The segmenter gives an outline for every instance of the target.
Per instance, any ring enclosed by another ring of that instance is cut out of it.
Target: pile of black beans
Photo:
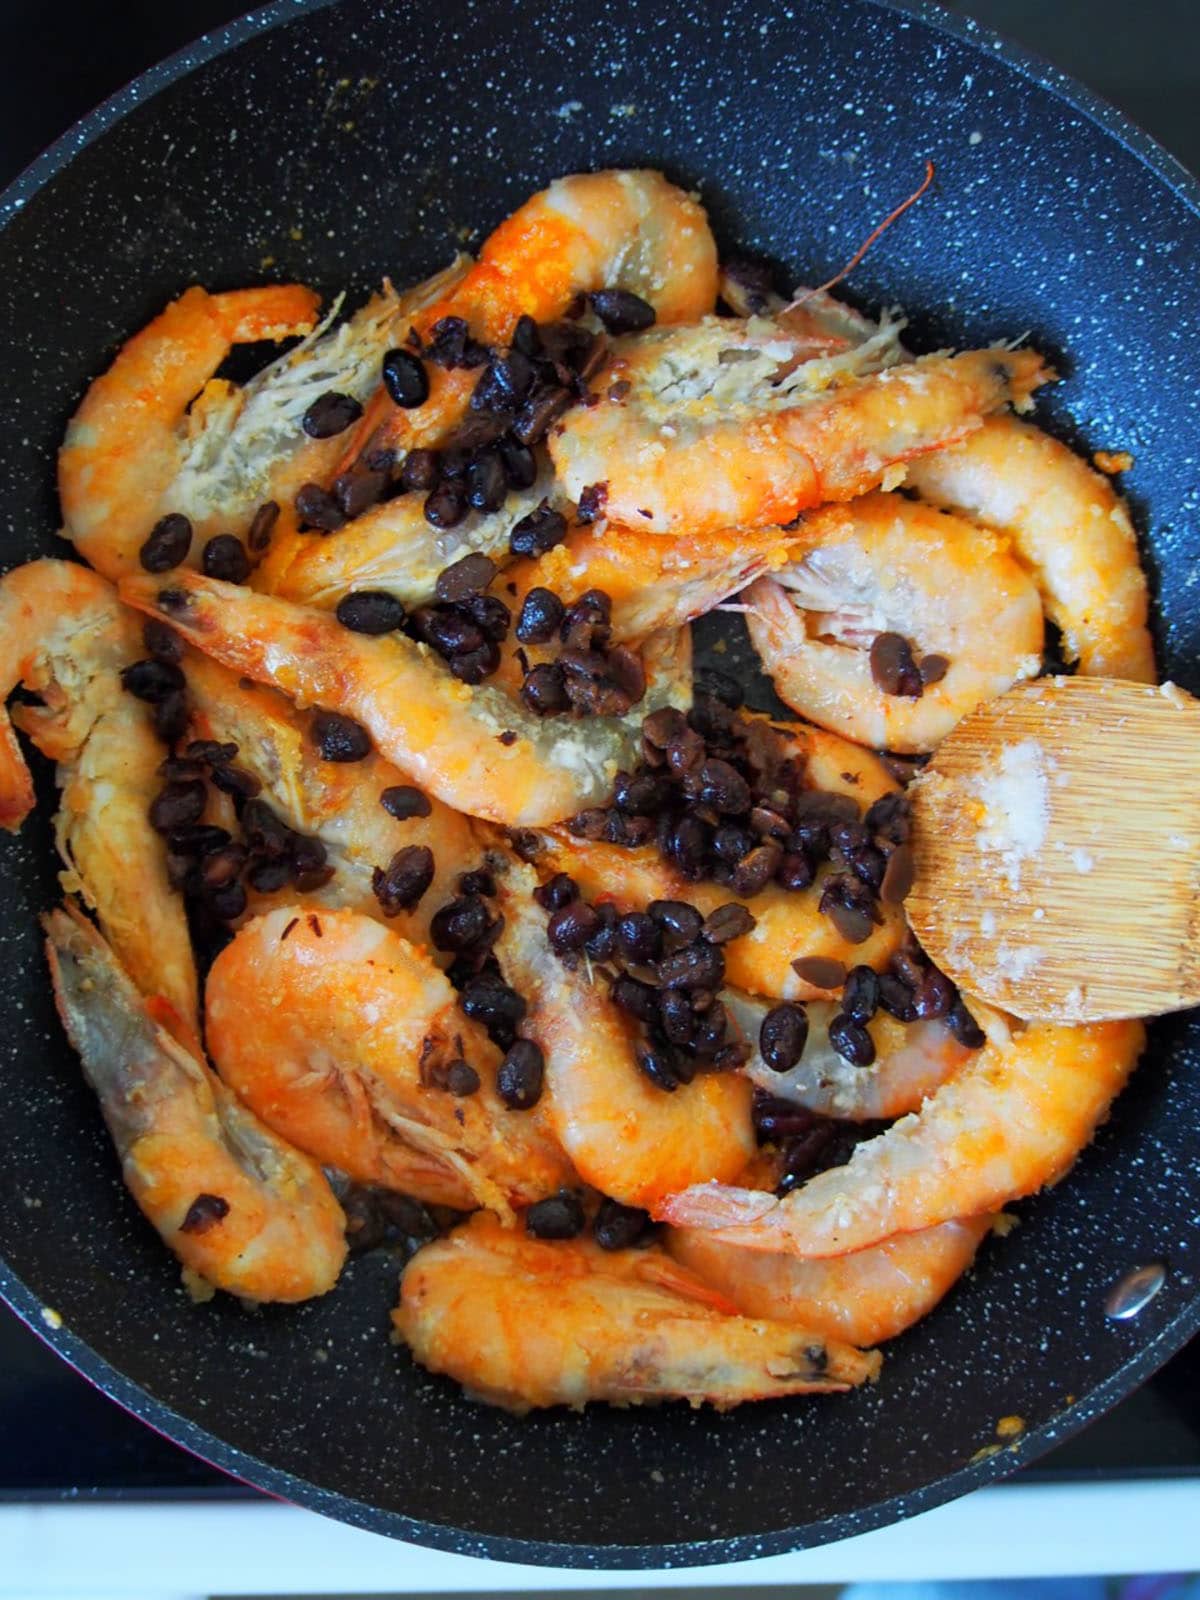
[[[756,1087],[753,1103],[754,1127],[759,1144],[774,1147],[779,1153],[779,1175],[775,1192],[782,1196],[822,1172],[846,1164],[859,1144],[885,1130],[888,1124],[880,1121],[851,1123],[822,1116],[792,1102],[774,1097]]]
[[[824,881],[819,907],[849,943],[862,943],[881,919],[880,902],[900,903],[911,885],[912,871],[907,803],[901,795],[883,797],[865,812],[854,797],[806,787],[803,765],[787,754],[783,741],[767,723],[739,715],[737,684],[721,679],[718,694],[700,689],[689,714],[666,707],[651,714],[643,723],[642,760],[632,771],[618,773],[610,805],[580,813],[568,825],[574,835],[630,847],[652,844],[685,879],[726,884],[737,896],[750,897],[772,883],[796,893],[811,887],[823,862],[836,869]]]
[[[550,589],[535,587],[527,593],[517,620],[516,636],[522,645],[544,646],[556,641],[560,647],[555,658],[531,666],[522,650],[518,655],[524,671],[520,696],[528,708],[541,716],[572,712],[580,716],[623,716],[644,697],[646,686],[644,668],[637,653],[612,641],[610,596],[598,589],[588,590],[568,608]]]
[[[620,913],[610,902],[588,904],[569,875],[560,872],[533,892],[539,904],[550,913],[546,933],[552,950],[572,966],[586,957],[609,981],[612,1001],[642,1025],[635,1049],[639,1068],[658,1088],[671,1093],[701,1072],[728,1071],[746,1064],[751,1048],[735,1035],[718,994],[725,977],[724,944],[753,930],[754,920],[744,906],[732,903],[717,908],[707,919],[694,907],[682,901],[653,900],[645,910]]]
[[[938,654],[927,654],[917,660],[910,641],[904,636],[894,632],[885,632],[876,636],[871,645],[869,660],[873,681],[882,692],[891,696],[920,699],[925,688],[940,682],[944,678],[949,666],[947,658]]]
[[[201,553],[201,569],[206,576],[237,584],[244,584],[253,566],[267,548],[280,511],[277,501],[266,501],[258,508],[248,530],[245,543],[233,534],[218,534],[207,540]],[[139,550],[139,561],[144,570],[153,574],[162,574],[179,566],[189,555],[194,531],[188,518],[178,513],[168,513],[157,521]]]

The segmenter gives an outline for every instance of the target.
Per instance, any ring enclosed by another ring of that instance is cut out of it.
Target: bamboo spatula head
[[[1105,679],[1046,678],[1013,690],[970,714],[946,739],[912,789],[915,878],[906,906],[913,927],[932,958],[964,989],[1028,1020],[1094,1021],[1166,1013],[1200,1002],[1200,702],[1169,684],[1159,688]]]

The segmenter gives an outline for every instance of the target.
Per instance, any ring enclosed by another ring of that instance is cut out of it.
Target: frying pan
[[[1044,65],[933,8],[838,0],[663,7],[654,0],[528,0],[505,10],[471,0],[413,0],[405,6],[289,0],[230,26],[152,71],[65,137],[0,199],[0,552],[6,567],[58,547],[52,454],[84,385],[124,338],[192,280],[217,289],[284,275],[363,295],[386,273],[413,281],[443,263],[465,227],[483,232],[554,174],[609,164],[652,164],[701,189],[724,247],[776,255],[786,283],[829,274],[934,159],[937,187],[869,255],[852,280],[860,304],[904,303],[919,349],[1030,332],[1066,374],[1039,409],[1063,437],[1135,452],[1129,487],[1155,579],[1163,670],[1200,690],[1196,437],[1200,346],[1191,268],[1200,253],[1199,186],[1122,118]],[[976,1269],[939,1310],[890,1346],[881,1383],[848,1396],[752,1406],[724,1416],[682,1408],[512,1417],[473,1404],[387,1342],[397,1267],[384,1253],[357,1257],[335,1293],[307,1307],[246,1312],[224,1297],[195,1308],[179,1288],[178,1269],[126,1197],[97,1112],[53,1015],[34,920],[56,897],[54,856],[45,811],[0,852],[4,897],[0,1062],[0,1293],[60,1354],[127,1408],[186,1447],[259,1487],[363,1527],[464,1553],[561,1565],[654,1566],[736,1560],[841,1538],[933,1506],[1026,1464],[1143,1381],[1200,1325],[1200,1179],[1193,1131],[1200,1121],[1200,1019],[1180,1015],[1155,1027],[1146,1060],[1105,1129],[1063,1186],[1021,1207],[1021,1227],[986,1248]],[[1133,1265],[1165,1261],[1167,1285],[1134,1323],[1103,1316],[1105,1290]],[[998,1418],[1023,1418],[1020,1441],[993,1452]]]

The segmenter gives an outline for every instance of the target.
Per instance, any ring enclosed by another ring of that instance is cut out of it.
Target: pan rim
[[[45,1302],[0,1256],[0,1296],[32,1331],[73,1369],[141,1422],[248,1486],[372,1532],[459,1554],[535,1566],[629,1570],[711,1565],[807,1549],[866,1532],[935,1507],[1019,1470],[1084,1427],[1151,1376],[1200,1329],[1200,1291],[1132,1357],[1063,1412],[1000,1452],[908,1492],[795,1527],[688,1542],[635,1545],[534,1541],[480,1533],[409,1517],[321,1487],[238,1449],[155,1397],[66,1327],[55,1329],[45,1319]],[[0,230],[14,223],[26,205],[84,150],[141,105],[203,65],[292,20],[333,7],[339,0],[275,0],[187,44],[133,79],[69,128],[0,192]],[[999,60],[1085,117],[1139,160],[1189,212],[1200,218],[1200,181],[1159,143],[1104,98],[1037,55],[984,26],[927,0],[856,0],[952,37],[989,58]]]

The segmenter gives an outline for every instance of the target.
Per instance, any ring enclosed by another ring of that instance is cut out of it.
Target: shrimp
[[[690,698],[690,643],[685,633],[650,640],[645,651],[647,687],[644,699],[623,717],[541,718],[488,683],[473,688],[451,677],[427,648],[401,635],[370,637],[346,630],[330,615],[182,571],[164,585],[154,578],[124,579],[121,596],[136,608],[168,620],[188,641],[240,673],[282,689],[302,705],[314,703],[357,719],[371,734],[381,754],[420,786],[458,810],[513,826],[535,826],[560,820],[608,795],[616,771],[634,758],[644,716],[660,705],[686,706]]]
[[[756,1050],[744,1070],[756,1085],[783,1099],[791,1100],[818,1114],[842,1120],[858,1121],[889,1120],[918,1110],[927,1097],[957,1073],[972,1054],[940,1019],[904,1024],[879,1011],[867,1026],[876,1050],[876,1061],[868,1068],[854,1066],[835,1051],[829,1042],[828,1027],[838,1008],[830,1002],[813,1001],[807,1008],[809,1028],[804,1052],[795,1066],[783,1074],[769,1067]],[[757,1046],[761,1024],[774,1003],[727,988],[720,996],[730,1016],[747,1040]]]
[[[278,908],[246,924],[215,960],[206,987],[207,1038],[215,1065],[229,1087],[281,1137],[357,1181],[402,1190],[426,1201],[465,1208],[488,1204],[510,1221],[511,1206],[541,1199],[571,1178],[571,1169],[547,1124],[544,1111],[510,1112],[493,1087],[499,1053],[479,1026],[462,1014],[450,984],[422,950],[371,919],[349,911],[317,912],[294,906]],[[456,1092],[455,1062],[467,1084]]]
[[[906,752],[931,751],[966,713],[1040,670],[1044,637],[1042,606],[1036,587],[1002,539],[899,495],[879,493],[816,512],[804,522],[805,552],[774,576],[756,581],[744,595],[748,632],[782,700],[811,720],[866,745]],[[880,634],[899,634],[911,641],[917,658],[939,657],[945,674],[912,694],[885,691],[875,675],[871,646]]]
[[[514,863],[497,888],[505,925],[494,949],[507,979],[530,1003],[521,1032],[539,1046],[545,1059],[545,1098],[557,1137],[583,1179],[624,1204],[649,1208],[682,1187],[710,1179],[729,1181],[742,1170],[754,1149],[750,1085],[736,1075],[700,1075],[671,1094],[649,1082],[634,1058],[632,1034],[626,1018],[584,971],[571,971],[549,947],[545,914],[531,898],[537,880],[529,868]]]
[[[122,1175],[138,1206],[185,1267],[185,1275],[248,1300],[295,1302],[325,1293],[334,1286],[346,1256],[343,1213],[318,1166],[273,1133],[236,1099],[204,1063],[162,1030],[101,937],[83,917],[69,908],[42,918],[59,1013],[100,1106],[121,1162]]]
[[[653,533],[687,532],[695,537],[720,527],[783,524],[825,501],[851,499],[898,475],[898,469],[913,457],[952,444],[978,427],[986,414],[1011,403],[1022,409],[1050,374],[1035,351],[998,348],[932,356],[902,364],[898,323],[886,319],[875,336],[837,356],[809,359],[807,335],[789,336],[786,327],[760,318],[743,324],[717,317],[688,328],[655,330],[615,344],[598,402],[566,414],[549,443],[564,492],[576,500],[586,484],[607,483],[607,511],[614,520]]]
[[[328,535],[301,535],[287,545],[278,542],[255,576],[255,587],[293,601],[331,609],[342,597],[359,589],[385,590],[410,607],[432,600],[440,571],[473,551],[500,559],[506,556],[513,528],[544,501],[556,499],[552,474],[545,467],[529,489],[509,494],[499,510],[488,513],[471,512],[454,530],[438,531],[425,519],[423,496],[401,495],[373,508]]]
[[[495,230],[482,247],[477,263],[450,292],[428,306],[412,322],[417,336],[424,340],[445,317],[464,318],[473,336],[490,346],[506,346],[523,314],[542,324],[562,317],[578,293],[616,287],[638,294],[654,308],[659,324],[687,322],[714,310],[718,278],[715,246],[702,205],[653,170],[610,171],[562,177],[532,197]],[[382,401],[366,418],[359,442],[370,436],[375,447],[406,448],[439,443],[461,415],[478,378],[477,370],[430,367],[430,396],[421,407],[405,411]]]
[[[160,995],[174,1013],[180,1029],[194,1037],[197,1024],[197,987],[191,946],[182,899],[169,887],[165,843],[150,825],[147,808],[162,785],[157,770],[166,753],[154,734],[149,708],[123,689],[120,672],[144,654],[136,617],[119,605],[114,590],[103,578],[74,562],[41,559],[9,571],[0,584],[0,824],[15,832],[34,804],[32,781],[2,701],[19,683],[42,697],[44,704],[14,706],[11,718],[46,756],[56,761],[61,800],[55,823],[56,842],[65,866],[63,888],[81,892],[122,964],[145,995]]]
[[[1063,444],[1030,424],[999,416],[955,448],[912,465],[909,482],[925,499],[1009,536],[1016,556],[1035,576],[1049,617],[1062,632],[1065,651],[1084,675],[1107,676],[1148,683],[1156,682],[1153,645],[1147,626],[1148,606],[1146,578],[1139,561],[1136,536],[1126,507],[1109,482]]]
[[[822,869],[813,888],[795,893],[773,883],[741,901],[756,919],[754,930],[723,945],[728,983],[738,988],[782,999],[809,999],[817,991],[794,971],[795,959],[819,957],[849,965],[865,964],[882,971],[903,940],[906,924],[899,908],[881,905],[882,920],[859,945],[850,943],[818,908],[827,871]],[[537,870],[546,878],[563,871],[575,879],[585,898],[612,901],[622,910],[642,910],[656,898],[689,901],[706,917],[722,905],[739,899],[726,885],[688,880],[652,846],[631,848],[574,837],[562,828],[538,834]],[[770,724],[783,741],[782,748],[805,772],[806,786],[853,797],[864,809],[883,795],[899,789],[876,756],[823,730],[787,724]]]
[[[140,547],[158,518],[168,511],[186,511],[186,505],[170,503],[170,491],[187,458],[187,428],[200,428],[207,404],[227,406],[228,385],[217,386],[191,423],[186,410],[234,345],[307,333],[315,321],[317,295],[297,284],[210,294],[198,286],[189,289],[123,346],[109,369],[93,381],[67,429],[57,468],[65,535],[96,568],[114,580],[137,567]]]
[[[417,1254],[405,1269],[393,1323],[421,1366],[453,1378],[479,1399],[518,1413],[559,1404],[581,1409],[591,1400],[629,1406],[676,1398],[726,1409],[748,1399],[838,1391],[877,1377],[881,1358],[783,1322],[740,1317],[726,1299],[654,1247],[607,1252],[588,1239],[544,1242],[503,1229],[482,1213]]]
[[[396,911],[389,925],[415,943],[428,944],[432,914],[453,897],[458,876],[481,865],[484,850],[466,817],[426,795],[427,812],[398,820],[385,811],[380,798],[387,789],[404,784],[403,775],[374,753],[352,766],[322,761],[306,731],[304,718],[277,690],[245,683],[213,660],[194,653],[186,664],[193,736],[237,744],[239,764],[262,782],[262,798],[294,831],[317,837],[325,847],[333,875],[326,884],[304,892],[305,905],[355,910],[381,919],[385,915],[374,889],[374,869],[386,869],[397,850],[426,847],[433,857],[433,878],[415,906]],[[282,889],[275,898],[251,893],[251,910],[261,912],[295,895],[294,889]]]
[[[935,1227],[896,1236],[860,1251],[823,1260],[801,1260],[792,1255],[752,1251],[724,1242],[722,1235],[701,1229],[670,1229],[663,1242],[670,1256],[732,1302],[742,1315],[798,1324],[826,1338],[842,1340],[856,1346],[871,1346],[892,1338],[929,1314],[970,1266],[980,1244],[993,1226],[994,1217],[986,1215],[946,1222]]]
[[[1144,1043],[1144,1027],[1136,1022],[1073,1026],[1038,1024],[1013,1032],[985,1020],[988,1042],[959,1072],[926,1100],[920,1111],[858,1146],[848,1165],[820,1174],[782,1198],[714,1184],[695,1186],[658,1207],[659,1216],[673,1224],[719,1230],[721,1241],[758,1250],[786,1252],[804,1258],[823,1258],[861,1250],[899,1233],[916,1232],[959,1217],[991,1210],[1060,1180],[1089,1141],[1134,1068]]]

